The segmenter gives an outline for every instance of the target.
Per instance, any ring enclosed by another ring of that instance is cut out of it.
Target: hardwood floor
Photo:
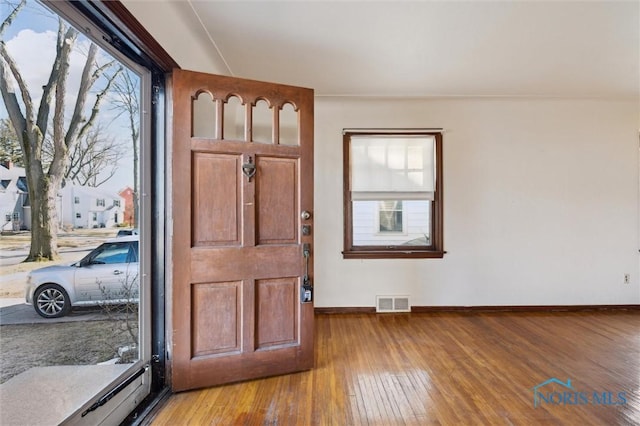
[[[640,425],[640,311],[615,312],[519,313],[350,314],[316,315],[316,365],[313,371],[175,394],[168,401],[152,421],[152,425],[535,425]],[[539,387],[534,402],[534,388],[552,378],[558,380]]]

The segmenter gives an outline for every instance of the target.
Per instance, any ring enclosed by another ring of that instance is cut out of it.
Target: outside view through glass
[[[140,77],[97,46],[51,11],[35,1],[14,1],[0,0],[0,63],[2,102],[0,106],[0,330],[0,384],[35,366],[68,365],[94,365],[102,363],[131,363],[139,358],[138,298],[139,294],[139,152]]]

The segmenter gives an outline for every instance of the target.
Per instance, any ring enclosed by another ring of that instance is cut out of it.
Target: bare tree
[[[78,92],[71,118],[65,121],[65,104],[71,55],[79,33],[59,19],[55,57],[47,83],[44,85],[39,107],[36,109],[30,90],[16,62],[6,48],[3,36],[27,1],[22,0],[4,20],[0,27],[0,89],[9,117],[18,137],[23,153],[31,206],[31,246],[27,261],[51,260],[57,258],[57,237],[58,225],[56,205],[56,197],[69,164],[69,152],[73,150],[79,141],[92,127],[98,114],[101,102],[112,83],[115,73],[97,94],[89,115],[85,116],[87,98],[95,83],[115,61],[99,66],[96,62],[98,48],[92,42],[87,52]],[[52,131],[53,156],[47,169],[43,163],[43,140],[51,124]],[[18,88],[17,93],[14,87],[14,81]],[[53,107],[53,117],[49,116]]]
[[[133,158],[133,225],[137,228],[139,221],[139,132],[139,119],[140,106],[139,96],[140,90],[139,81],[141,80],[128,69],[121,73],[114,83],[113,88],[114,98],[111,103],[112,107],[119,111],[117,118],[124,114],[128,120]]]
[[[65,181],[74,183],[83,186],[98,187],[113,177],[117,171],[119,161],[127,154],[128,144],[111,136],[106,135],[101,125],[97,124],[92,130],[88,131],[69,152],[69,164],[64,177]],[[45,164],[50,163],[54,153],[54,148],[51,138],[47,137],[43,145],[43,157]]]
[[[118,337],[120,342],[119,346],[117,350],[119,357],[119,363],[133,362],[139,355],[138,349],[139,341],[139,316],[138,312],[139,296],[139,274],[137,271],[133,273],[127,273],[124,278],[120,281],[121,286],[118,288],[109,288],[100,281],[96,281],[101,294],[102,300],[99,305],[108,318],[111,329],[112,336]]]

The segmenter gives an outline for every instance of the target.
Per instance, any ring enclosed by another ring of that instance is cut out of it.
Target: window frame
[[[145,325],[151,332],[145,345],[151,358],[143,368],[132,374],[128,373],[116,379],[100,393],[93,396],[87,407],[100,407],[106,423],[120,423],[123,415],[129,414],[121,423],[126,424],[139,424],[170,391],[166,363],[168,352],[165,339],[165,285],[166,247],[164,230],[166,223],[164,194],[166,194],[165,171],[167,164],[167,140],[166,135],[168,110],[166,102],[170,72],[181,67],[175,61],[137,20],[121,2],[101,0],[92,1],[50,0],[39,0],[84,33],[101,47],[115,57],[128,58],[148,80],[147,88],[141,95],[141,110],[150,117],[145,126],[148,137],[140,140],[140,150],[147,152],[145,160],[141,160],[139,172],[142,187],[147,187],[140,199],[140,221],[146,223],[149,232],[145,232],[146,248],[137,253],[138,260],[145,258],[145,272],[150,285],[145,287],[150,294],[149,313]],[[87,421],[84,413],[80,410],[66,420],[71,423]],[[150,391],[145,394],[135,391],[142,385],[146,386],[150,375]]]
[[[342,254],[344,259],[383,259],[406,258],[443,258],[445,253],[444,249],[443,202],[443,139],[441,130],[421,129],[410,130],[380,129],[372,129],[368,130],[343,130],[343,204],[344,220],[343,227],[344,245]],[[435,138],[435,191],[434,198],[431,203],[431,246],[408,246],[396,245],[374,246],[353,246],[353,208],[350,184],[351,180],[351,163],[350,150],[352,136],[365,136],[404,137],[408,135],[417,136],[430,136]]]

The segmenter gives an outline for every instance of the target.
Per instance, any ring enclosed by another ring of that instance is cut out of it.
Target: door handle
[[[308,211],[306,210],[301,212],[301,218],[304,220],[309,220],[311,217],[311,213]]]
[[[123,271],[118,270],[114,270],[113,273],[115,275],[119,275],[123,273]]]
[[[246,162],[242,165],[242,170],[243,174],[247,177],[248,181],[249,183],[256,173],[256,164],[252,162],[252,160],[251,156],[247,156]]]
[[[301,303],[311,303],[313,300],[313,286],[309,277],[308,270],[309,272],[309,260],[311,253],[311,248],[310,244],[306,243],[303,246],[303,256],[305,260],[305,272],[303,277],[301,289],[300,294]]]

